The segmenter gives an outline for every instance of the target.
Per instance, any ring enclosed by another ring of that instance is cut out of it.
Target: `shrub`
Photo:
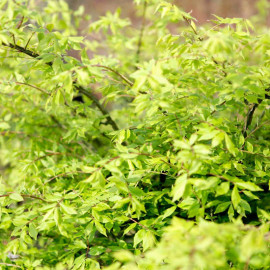
[[[1,211],[0,240],[1,268],[11,267],[25,269],[158,269],[269,269],[269,177],[270,157],[269,68],[270,34],[265,25],[267,1],[259,1],[261,13],[250,19],[216,17],[210,24],[198,27],[192,16],[169,2],[154,0],[145,1],[133,0],[138,14],[142,16],[142,24],[138,29],[127,19],[122,18],[119,10],[90,23],[85,32],[79,32],[80,26],[88,20],[82,7],[75,11],[70,10],[63,0],[38,1],[2,0],[0,4],[0,76],[1,88],[0,157],[2,174],[0,200]]]

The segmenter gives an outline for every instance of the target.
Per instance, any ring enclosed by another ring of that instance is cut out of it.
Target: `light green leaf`
[[[66,205],[67,204],[61,203],[60,206],[62,212],[66,214],[73,215],[77,214],[77,212],[74,208],[74,207]]]
[[[11,193],[9,196],[10,199],[14,200],[19,202],[24,200],[22,196],[20,194],[16,193]]]
[[[231,200],[233,204],[235,210],[239,204],[241,200],[241,198],[238,191],[237,186],[235,185],[232,192],[231,199]]]
[[[173,201],[179,200],[182,196],[184,194],[187,182],[187,174],[184,174],[182,175],[176,179],[175,185],[174,186],[172,190]]]
[[[163,215],[162,218],[162,220],[168,217],[173,214],[177,207],[178,206],[173,206],[167,209],[166,210]]]
[[[33,223],[32,221],[29,225],[29,234],[33,239],[37,240],[38,231],[37,230],[34,224]]]
[[[107,236],[106,229],[105,228],[99,221],[95,220],[94,222],[97,229],[100,233],[106,236]]]

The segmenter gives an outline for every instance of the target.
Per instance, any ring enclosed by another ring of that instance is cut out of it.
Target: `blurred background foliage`
[[[223,17],[237,17],[248,18],[253,15],[257,13],[258,9],[264,8],[264,6],[266,3],[270,4],[270,1],[266,0],[261,1],[255,0],[176,0],[172,2],[178,6],[183,8],[186,12],[192,11],[192,15],[198,20],[198,23],[203,24],[209,20],[213,19],[212,13],[213,14]],[[132,21],[136,22],[137,18],[134,9],[134,5],[132,5],[132,0],[67,0],[67,1],[72,9],[77,9],[81,5],[83,5],[87,14],[89,14],[95,18],[105,14],[107,10],[113,11],[119,7],[123,8],[121,9],[124,17],[129,17]],[[267,20],[268,26],[270,23],[270,17],[268,15]]]

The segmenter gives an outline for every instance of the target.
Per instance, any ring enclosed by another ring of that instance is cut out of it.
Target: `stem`
[[[23,268],[19,266],[14,264],[4,263],[0,262],[0,266],[1,265],[7,266],[14,267],[22,269]]]
[[[139,222],[134,219],[130,217],[128,217],[130,220],[136,223],[140,226],[146,230],[149,230],[149,228]]]
[[[258,126],[245,137],[246,140],[248,137],[249,137],[255,132],[259,129],[266,124],[268,124],[270,121],[270,120],[268,120],[262,123],[262,124]]]
[[[148,1],[144,0],[143,13],[142,17],[142,21],[139,37],[137,47],[136,58],[136,62],[139,63],[140,61],[140,57],[142,42],[143,35],[145,28],[146,19],[145,18],[147,6],[147,2]]]
[[[109,123],[115,131],[119,130],[119,128],[109,114],[109,112],[102,106],[97,98],[90,92],[83,87],[79,85],[77,85],[75,81],[73,81],[73,85],[78,91],[86,96],[91,99],[96,106],[100,110],[102,114],[106,116],[107,121],[108,125]],[[15,49],[20,52],[32,57],[33,58],[38,58],[40,55],[36,53],[17,45],[2,43],[3,46],[9,47]],[[52,66],[53,64],[53,62],[48,62],[47,65]]]
[[[40,91],[41,92],[46,93],[44,94],[50,95],[50,93],[43,89],[31,84],[19,82],[14,82],[19,85],[23,85],[31,87],[36,89]]]
[[[117,71],[109,67],[103,65],[95,64],[97,65],[92,65],[90,66],[96,67],[100,67],[108,70],[116,74],[117,75],[130,86],[132,87],[133,85],[133,83],[127,78],[123,75],[121,74]]]
[[[99,101],[94,95],[94,94],[88,91],[84,88],[82,86],[76,85],[75,86],[75,87],[79,92],[83,94],[90,99],[91,99],[96,106],[102,113],[102,114],[106,116],[107,121],[112,127],[115,131],[119,130],[119,128],[116,123],[110,116],[107,110],[101,105]]]
[[[42,201],[47,202],[46,200],[40,197],[34,195],[26,194],[19,194],[23,197],[28,197],[33,199],[37,199]],[[11,194],[15,192],[11,192],[8,194],[0,195],[0,199],[2,197],[7,197]]]
[[[251,125],[253,118],[254,113],[256,109],[262,101],[263,100],[259,100],[258,103],[256,103],[252,104],[248,111],[242,133],[245,139],[246,137],[247,139],[247,131],[249,126]]]

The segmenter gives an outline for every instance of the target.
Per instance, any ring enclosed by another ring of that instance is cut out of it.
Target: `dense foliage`
[[[1,167],[0,192],[0,268],[43,269],[191,269],[270,269],[270,199],[269,195],[270,141],[269,83],[270,79],[270,31],[264,26],[269,3],[263,0],[258,2],[259,14],[250,19],[215,17],[208,25],[197,27],[194,17],[168,2],[157,0],[133,0],[142,24],[134,26],[129,19],[122,18],[119,10],[107,14],[94,22],[84,14],[83,7],[73,12],[63,0],[36,1],[0,0],[0,163]]]

